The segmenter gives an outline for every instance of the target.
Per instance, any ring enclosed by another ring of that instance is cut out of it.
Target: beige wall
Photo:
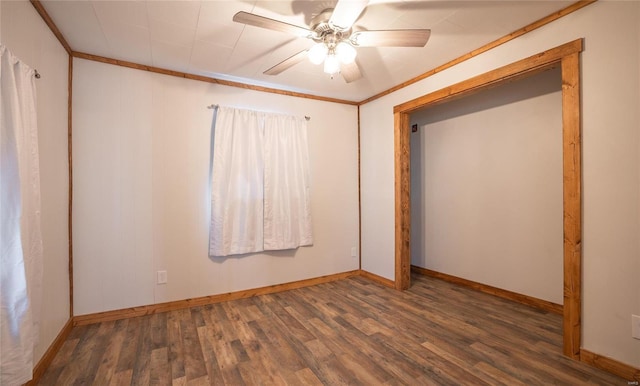
[[[41,79],[36,80],[37,96],[37,112],[39,139],[41,191],[41,214],[44,256],[43,283],[43,303],[41,313],[40,340],[34,351],[35,363],[40,359],[69,318],[68,238],[68,188],[67,135],[68,57],[66,52],[28,1],[1,1],[0,5],[1,15],[1,33],[2,43],[23,61],[39,71],[42,75]]]
[[[362,211],[362,268],[392,280],[394,276],[393,106],[578,38],[585,38],[585,50],[582,54],[583,170],[583,348],[638,367],[640,363],[640,341],[631,337],[631,314],[640,314],[640,282],[637,278],[640,271],[640,179],[639,100],[640,2],[600,1],[447,70],[361,107]]]
[[[411,257],[414,265],[557,303],[563,304],[562,147],[561,86],[560,70],[556,69],[522,80],[412,114],[411,122],[419,124],[419,131],[411,134],[411,174],[412,222]]]
[[[78,315],[102,311],[229,292],[294,281],[358,269],[358,258],[351,257],[351,247],[358,247],[357,107],[216,85],[76,59],[74,63],[74,135],[73,139],[74,195],[74,312]],[[213,113],[205,107],[211,103],[258,110],[311,116],[308,134],[312,177],[312,206],[314,245],[293,251],[283,251],[225,258],[208,258],[209,201],[208,194],[211,122]],[[157,270],[167,270],[168,284],[156,285]]]

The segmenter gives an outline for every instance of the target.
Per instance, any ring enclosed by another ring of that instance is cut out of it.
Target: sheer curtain
[[[313,244],[311,222],[310,199],[310,178],[306,120],[295,117],[219,106],[215,115],[212,151],[211,219],[209,252],[210,256],[223,256],[281,249],[291,249]]]
[[[310,205],[310,179],[307,136],[307,123],[305,119],[296,117],[279,115],[270,115],[265,119],[264,142],[264,250],[271,250],[290,249],[312,244],[311,214]]]
[[[31,379],[33,367],[33,349],[38,339],[42,273],[42,240],[40,226],[40,188],[34,71],[8,51],[4,46],[0,45],[0,86],[1,90],[0,106],[0,303],[0,384],[21,384]]]
[[[263,251],[263,177],[264,173],[263,148],[263,133],[260,113],[223,107],[218,107],[214,129],[211,199],[210,256],[221,256]]]

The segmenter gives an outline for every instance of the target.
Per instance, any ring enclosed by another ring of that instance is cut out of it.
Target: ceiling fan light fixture
[[[339,60],[344,64],[348,64],[353,63],[356,57],[357,53],[354,47],[349,44],[345,42],[339,42],[336,47],[336,54]]]
[[[324,61],[327,56],[328,51],[328,47],[323,43],[316,43],[308,52],[308,57],[311,63],[316,64],[320,64]]]
[[[324,72],[331,75],[338,73],[340,70],[340,62],[336,55],[332,53],[329,53],[326,58],[324,62]]]

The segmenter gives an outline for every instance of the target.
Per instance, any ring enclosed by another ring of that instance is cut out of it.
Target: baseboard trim
[[[476,282],[439,272],[411,265],[411,270],[412,272],[440,279],[456,284],[460,285],[479,291],[537,308],[545,311],[563,315],[563,306],[555,303],[529,296],[502,289],[488,285]]]
[[[70,318],[63,327],[36,365],[33,370],[33,378],[24,385],[29,386],[36,385],[39,381],[68,337],[73,327],[72,319]]]
[[[600,355],[581,348],[580,353],[580,361],[585,363],[591,366],[608,372],[621,377],[629,381],[631,385],[633,381],[640,382],[640,369],[634,367],[605,356]]]
[[[300,288],[307,287],[329,282],[340,280],[359,275],[359,270],[345,272],[297,281],[252,289],[188,299],[122,309],[76,316],[73,317],[73,325],[76,326],[112,321],[146,315],[211,304],[285,291]]]
[[[395,283],[394,281],[375,274],[368,272],[369,271],[360,270],[360,276],[361,276],[378,283],[384,286],[391,288],[395,288]]]

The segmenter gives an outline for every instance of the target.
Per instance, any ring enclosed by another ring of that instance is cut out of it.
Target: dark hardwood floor
[[[393,385],[628,385],[625,380],[564,357],[561,353],[561,317],[432,278],[414,275],[411,289],[400,293],[360,277],[274,294],[111,322],[75,327],[39,383],[45,385],[241,385],[245,384],[334,385],[342,384]]]

